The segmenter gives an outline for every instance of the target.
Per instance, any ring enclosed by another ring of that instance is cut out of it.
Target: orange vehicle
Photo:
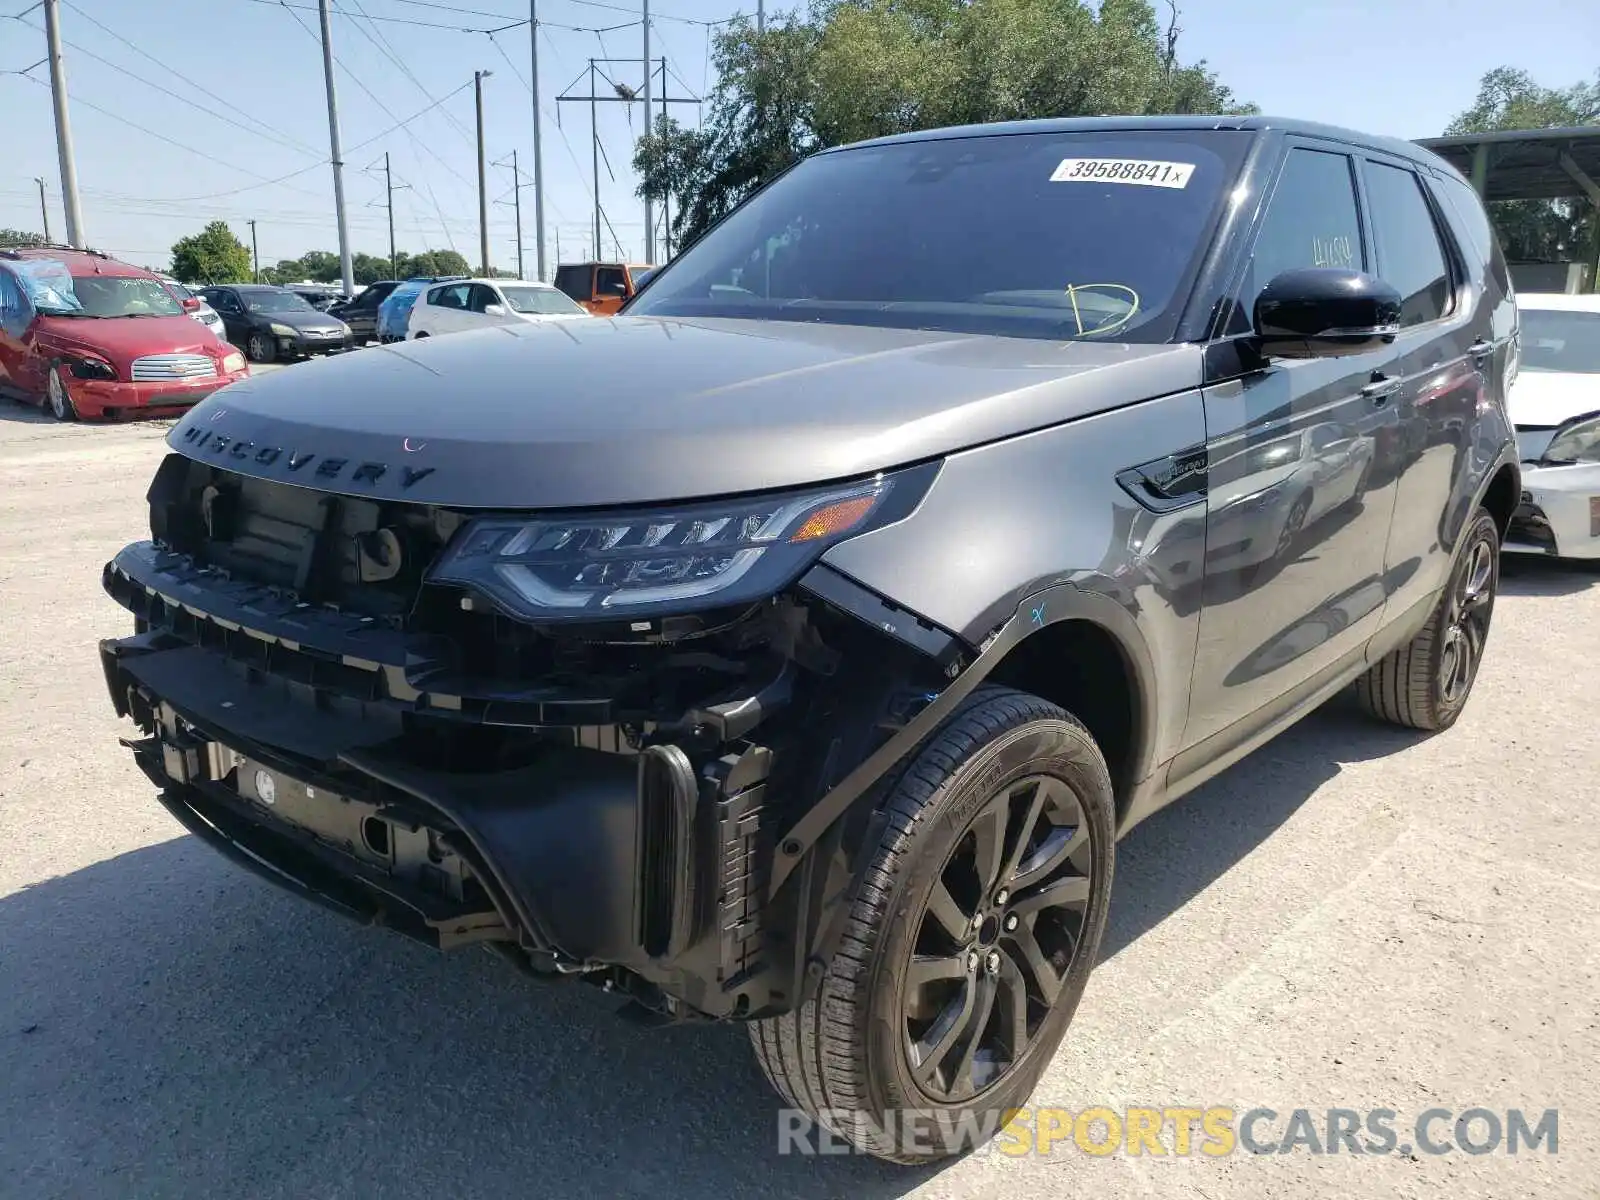
[[[615,313],[638,289],[643,275],[655,268],[647,265],[591,262],[558,266],[553,285],[594,314],[607,315]]]

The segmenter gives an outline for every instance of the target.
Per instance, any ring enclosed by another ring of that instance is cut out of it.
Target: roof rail
[[[49,242],[40,242],[22,246],[9,247],[0,251],[0,256],[15,259],[20,257],[19,251],[50,250],[87,254],[104,259],[110,260],[111,256],[100,250],[72,246],[68,244]]]

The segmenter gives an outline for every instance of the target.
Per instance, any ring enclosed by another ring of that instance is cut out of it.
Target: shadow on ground
[[[1600,562],[1580,560],[1554,560],[1508,553],[1502,560],[1500,592],[1505,595],[1528,596],[1557,596],[1580,592],[1600,584]]]
[[[534,985],[485,952],[440,956],[385,934],[357,928],[238,873],[192,839],[178,837],[0,899],[0,1173],[20,1195],[491,1195],[896,1197],[931,1175],[853,1159],[778,1157],[776,1104],[736,1028],[642,1030],[614,1018],[603,996],[582,985]],[[1414,737],[1365,721],[1339,700],[1189,799],[1147,821],[1123,843],[1106,953],[1113,956],[1176,910],[1273,832],[1343,763],[1392,753]]]

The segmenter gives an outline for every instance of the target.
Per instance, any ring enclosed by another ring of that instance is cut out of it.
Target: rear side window
[[[439,307],[463,310],[467,308],[470,285],[464,284],[456,284],[436,288],[428,293],[428,304]]]
[[[1470,247],[1478,262],[1489,264],[1491,277],[1509,294],[1511,290],[1511,282],[1498,241],[1482,201],[1470,185],[1454,176],[1441,174],[1435,191],[1447,200],[1450,220],[1464,246]]]
[[[29,315],[23,296],[21,287],[9,272],[0,269],[0,327],[13,336],[20,336],[27,326]]]
[[[1380,276],[1402,295],[1401,325],[1410,327],[1439,319],[1449,311],[1452,303],[1452,287],[1445,253],[1419,178],[1410,170],[1368,160],[1366,174]]]
[[[1249,310],[1262,289],[1278,274],[1294,269],[1324,267],[1366,270],[1358,208],[1349,155],[1297,147],[1290,152],[1265,214],[1251,258],[1241,296]]]
[[[555,286],[574,300],[583,301],[591,299],[591,288],[592,268],[586,265],[558,266],[555,278]]]

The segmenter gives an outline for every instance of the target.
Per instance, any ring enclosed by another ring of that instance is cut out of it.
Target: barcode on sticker
[[[1195,169],[1195,164],[1165,161],[1110,158],[1069,158],[1061,161],[1050,177],[1051,182],[1084,182],[1113,183],[1181,189],[1186,187]]]

